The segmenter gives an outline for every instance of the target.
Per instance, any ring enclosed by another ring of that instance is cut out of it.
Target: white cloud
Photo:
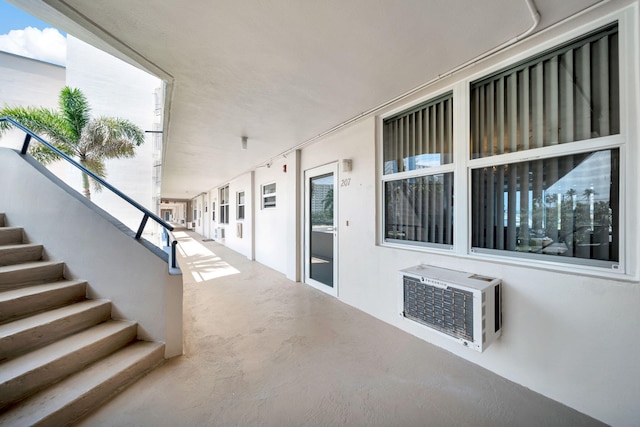
[[[8,34],[0,35],[0,50],[19,55],[43,61],[62,65],[66,65],[67,48],[66,37],[61,34],[57,29],[51,28],[47,28],[40,30],[32,27],[28,27],[23,30],[11,30]]]

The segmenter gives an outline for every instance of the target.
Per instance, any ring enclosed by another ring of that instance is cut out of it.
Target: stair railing
[[[140,239],[149,218],[150,218],[163,227],[163,235],[165,238],[167,246],[171,248],[171,252],[169,258],[169,264],[171,268],[176,268],[176,250],[177,242],[171,232],[175,228],[153,213],[91,171],[39,136],[32,131],[10,117],[0,117],[0,122],[7,122],[26,133],[21,152],[22,155],[26,155],[32,138],[44,145],[59,156],[89,176],[108,189],[142,213],[143,217],[135,235],[136,240]]]

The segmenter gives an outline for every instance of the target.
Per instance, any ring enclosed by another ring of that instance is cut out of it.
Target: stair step
[[[164,344],[138,341],[95,363],[78,373],[28,398],[0,416],[0,425],[33,426],[50,426],[54,427],[71,424],[98,407],[113,396],[155,367],[163,361]]]
[[[0,408],[3,408],[43,389],[47,386],[83,369],[94,362],[113,353],[135,339],[137,331],[137,323],[111,320],[98,325],[11,360],[7,361],[0,365]]]
[[[0,266],[4,266],[32,262],[40,260],[42,258],[43,250],[43,246],[40,244],[27,243],[25,244],[6,245],[0,246]]]
[[[0,324],[5,323],[10,320],[14,321],[29,315],[35,314],[43,311],[61,307],[65,305],[84,300],[86,295],[86,281],[63,280],[63,281],[31,286],[0,292]]]
[[[64,262],[46,261],[39,261],[27,263],[7,266],[0,266],[0,291],[5,290],[13,289],[35,284],[40,284],[60,280],[63,278]]]
[[[31,350],[95,325],[109,319],[111,315],[111,302],[107,300],[87,300],[0,325],[0,361],[12,358]]]
[[[4,227],[0,224],[0,245],[19,244],[24,242],[24,236],[22,227]]]

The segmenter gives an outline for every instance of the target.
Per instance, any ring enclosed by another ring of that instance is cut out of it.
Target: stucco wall
[[[0,152],[0,182],[13,184],[3,186],[0,196],[0,210],[6,213],[9,225],[24,227],[28,241],[44,244],[47,259],[65,261],[65,277],[83,279],[89,281],[88,298],[107,298],[113,302],[112,318],[138,321],[138,335],[140,339],[166,342],[165,357],[172,357],[182,353],[182,275],[169,275],[167,263],[140,243],[122,231],[107,213],[100,214],[86,206],[88,202],[36,162],[32,164],[13,150],[2,148]]]
[[[350,186],[339,188],[339,241],[338,294],[340,300],[516,382],[586,413],[609,422],[621,420],[623,426],[640,416],[636,403],[640,398],[640,375],[636,365],[640,344],[631,338],[640,327],[638,308],[640,301],[640,284],[636,281],[591,277],[573,272],[550,271],[540,266],[513,265],[473,256],[452,255],[376,246],[376,206],[374,144],[375,120],[371,119],[357,124],[303,151],[303,170],[341,158],[353,158]],[[501,278],[504,284],[503,305],[503,336],[483,353],[478,353],[449,340],[418,324],[404,319],[400,315],[397,303],[401,297],[398,270],[422,263]],[[347,177],[347,173],[340,173],[339,182]]]
[[[65,67],[60,66],[0,51],[0,107],[11,106],[43,106],[49,108],[57,108],[60,90],[65,86]],[[0,146],[20,149],[25,135],[20,131],[8,131],[4,136],[0,137]]]
[[[613,425],[635,425],[640,417],[640,370],[637,365],[640,343],[635,338],[640,327],[640,284],[637,277],[639,232],[636,220],[627,221],[624,227],[627,274],[558,266],[468,253],[465,246],[454,251],[420,251],[409,248],[384,247],[377,244],[378,227],[375,215],[380,215],[376,153],[376,117],[368,117],[302,150],[302,170],[347,158],[353,158],[353,172],[339,174],[339,184],[347,177],[351,178],[348,186],[339,188],[339,261],[338,296],[343,301],[507,378]],[[421,263],[501,278],[504,284],[503,305],[503,336],[483,353],[477,353],[400,316],[398,306],[400,291],[398,270]],[[637,168],[638,163],[637,94],[639,86],[636,45],[633,50],[625,51],[622,78],[634,88],[625,95],[623,124],[628,141],[624,166],[626,187],[624,197],[626,210],[623,216],[636,217],[639,194]],[[484,74],[483,70],[530,55],[529,50],[541,45],[554,46],[554,37],[568,33],[579,34],[598,23],[582,28],[578,25],[601,17],[593,15],[580,18],[570,25],[555,28],[542,36],[437,84],[404,100],[389,105],[380,115],[397,110],[451,87],[465,77]],[[464,197],[456,194],[455,209],[468,209]],[[455,222],[459,233],[467,233],[465,220]],[[635,7],[625,19],[638,20],[638,12]]]
[[[295,194],[290,181],[295,178],[295,168],[291,167],[295,159],[281,159],[272,164],[270,168],[264,167],[255,170],[255,193],[253,200],[255,207],[255,260],[287,275],[291,274],[287,261],[293,254],[294,248],[288,238],[289,228],[296,225],[295,210]],[[276,207],[262,209],[262,185],[276,183]],[[287,172],[283,172],[283,166],[287,163]]]
[[[630,38],[621,40],[622,80],[628,89],[624,94],[621,120],[625,139],[623,173],[624,273],[473,253],[469,249],[469,194],[455,194],[455,250],[424,250],[380,244],[381,203],[379,161],[376,156],[381,118],[454,88],[457,95],[465,96],[470,81],[606,24],[608,13],[618,13],[614,8],[601,8],[550,29],[494,56],[464,69],[404,98],[390,103],[373,115],[362,118],[284,158],[275,159],[270,167],[255,170],[255,259],[298,280],[304,267],[301,256],[304,218],[300,208],[304,200],[304,171],[346,159],[353,159],[353,169],[347,172],[338,167],[338,231],[338,268],[337,293],[340,300],[485,368],[612,425],[634,426],[640,418],[640,370],[637,365],[640,343],[636,338],[640,329],[640,283],[639,279],[640,231],[636,220],[640,193],[638,167],[640,160],[638,126],[640,79],[638,67],[638,3],[633,1],[634,7],[619,15],[621,28],[635,25]],[[481,354],[401,316],[399,306],[401,295],[398,271],[422,263],[501,278],[503,282],[503,335]],[[464,184],[467,173],[464,145],[468,143],[468,123],[461,123],[455,132],[456,172]],[[272,182],[277,184],[278,208],[260,210],[260,186]],[[454,107],[459,109],[455,117],[463,117],[468,104],[457,102],[454,96]],[[284,164],[288,164],[288,173],[281,171]]]
[[[220,224],[220,217],[221,212],[220,203],[220,187],[213,188],[208,192],[207,197],[209,201],[209,212],[207,213],[206,224],[202,229],[202,234],[214,238],[219,242],[250,259],[253,259],[253,222],[254,210],[252,179],[252,173],[247,173],[229,182],[229,216],[227,224]],[[245,192],[245,214],[243,219],[238,218],[237,196],[239,192]],[[214,200],[216,204],[216,219],[214,222],[210,213],[211,205]],[[220,233],[216,234],[216,229],[224,229],[225,236],[223,240]],[[238,224],[240,224],[241,232],[239,236]]]

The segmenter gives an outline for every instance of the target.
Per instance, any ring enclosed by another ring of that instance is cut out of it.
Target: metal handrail
[[[177,268],[176,249],[177,245],[177,241],[171,232],[171,231],[163,228],[163,238],[164,236],[166,246],[170,248],[169,266],[174,269]]]
[[[143,217],[135,236],[136,241],[140,239],[148,219],[151,218],[168,231],[173,231],[174,227],[166,222],[156,215],[123,193],[90,170],[83,166],[60,150],[36,134],[32,131],[10,117],[0,117],[0,122],[7,122],[20,129],[26,133],[25,139],[21,151],[22,156],[27,154],[28,148],[32,138],[44,145],[71,164],[92,178],[137,209],[142,212]],[[178,242],[174,241],[169,245],[172,249],[171,257],[174,261],[173,269],[175,266],[175,247]]]

